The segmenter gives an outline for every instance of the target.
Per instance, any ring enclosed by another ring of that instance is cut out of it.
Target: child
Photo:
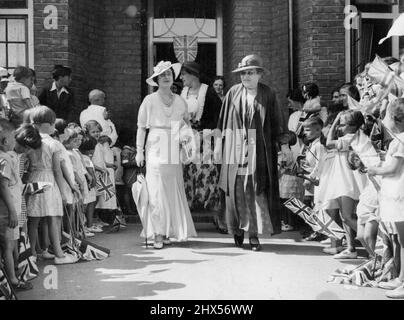
[[[108,210],[108,215],[110,215],[111,211],[117,210],[117,204],[116,197],[114,172],[115,168],[113,154],[109,146],[110,144],[110,139],[105,136],[101,136],[102,126],[97,122],[93,120],[86,123],[86,130],[90,136],[97,140],[97,143],[92,159],[96,171],[98,171],[103,174],[107,173],[113,185],[111,189],[112,192],[111,197],[106,199],[103,195],[98,195],[96,209],[104,210]],[[108,219],[112,223],[114,219]]]
[[[317,208],[320,202],[318,198],[319,184],[320,176],[325,154],[325,148],[322,143],[322,137],[323,139],[322,131],[324,124],[320,117],[316,116],[306,120],[303,124],[303,131],[305,139],[309,146],[304,147],[304,153],[303,151],[304,159],[303,164],[300,166],[304,173],[300,175],[304,180],[303,185],[305,189],[305,203],[311,207]],[[325,236],[324,236],[315,232],[304,239],[307,241],[319,241],[324,240]]]
[[[18,171],[19,164],[17,157],[13,157],[8,153],[14,149],[15,145],[15,137],[14,139],[15,130],[13,125],[5,119],[0,119],[0,249],[5,262],[5,270],[14,289],[18,291],[22,291],[32,289],[32,284],[18,280],[15,271],[18,260],[15,255],[20,234],[19,231],[19,220],[22,208],[22,183]]]
[[[106,108],[103,115],[106,122],[106,124],[108,128],[108,130],[104,130],[101,135],[105,135],[109,137],[111,140],[112,141],[111,146],[115,145],[116,142],[118,138],[118,136],[115,125],[114,124],[111,120],[110,117],[110,111],[107,109]]]
[[[126,212],[125,204],[124,200],[125,186],[123,179],[123,170],[121,157],[122,147],[120,144],[119,139],[114,147],[111,148],[114,156],[114,164],[116,168],[115,173],[115,182],[117,195],[118,203],[121,209],[121,210]]]
[[[133,199],[132,192],[132,185],[137,181],[137,177],[141,170],[138,167],[136,163],[136,148],[130,145],[130,139],[126,139],[127,144],[123,148],[121,155],[121,161],[123,169],[123,179],[125,186],[124,201],[124,205],[127,209],[129,214],[136,214],[137,210]]]
[[[47,218],[43,220],[43,231],[45,231],[45,238],[48,238],[46,233],[49,233],[49,237],[54,251],[54,264],[67,264],[77,262],[77,257],[68,254],[64,254],[60,244],[60,232],[63,213],[63,206],[60,188],[62,186],[63,176],[62,172],[66,170],[65,165],[65,161],[61,160],[62,153],[64,148],[59,142],[51,138],[49,134],[55,130],[54,125],[56,118],[55,113],[50,109],[44,106],[38,106],[32,111],[31,116],[34,126],[25,123],[17,132],[16,139],[22,151],[26,152],[30,162],[29,167],[28,182],[48,182],[52,184],[52,187],[43,193],[32,195],[27,198],[28,226],[29,237],[33,256],[37,256],[36,247],[38,236],[38,226],[41,218]],[[67,182],[77,194],[79,191],[73,180]],[[47,245],[45,249],[46,256],[42,256],[49,259],[53,256],[47,252]]]
[[[298,132],[301,132],[302,122],[300,122],[304,100],[302,93],[300,89],[295,89],[288,93],[287,97],[288,99],[288,106],[290,114],[288,124],[291,135],[293,141],[289,141],[289,146],[292,152],[294,161],[287,166],[284,159],[278,158],[280,173],[284,167],[284,173],[280,177],[279,184],[280,198],[282,203],[291,198],[296,198],[302,201],[304,196],[303,179],[299,177],[297,177],[293,169],[296,164],[296,161],[300,153],[303,142],[301,138],[297,136]],[[294,230],[294,221],[296,221],[290,211],[282,205],[281,208],[282,222],[282,231],[286,232]]]
[[[302,89],[303,95],[306,100],[303,106],[303,118],[307,119],[312,116],[319,116],[324,123],[327,118],[327,113],[326,108],[322,108],[321,103],[321,99],[319,95],[319,87],[314,83],[310,82],[304,85],[303,85]]]
[[[97,144],[96,140],[88,135],[84,135],[81,145],[79,147],[84,163],[87,173],[91,176],[91,180],[89,180],[89,192],[88,199],[84,199],[88,202],[85,210],[86,214],[86,222],[87,230],[92,233],[98,233],[103,231],[101,228],[93,224],[94,213],[96,205],[96,177],[94,165],[91,159],[94,153],[95,148]]]
[[[332,163],[323,179],[324,184],[322,189],[324,192],[322,198],[325,209],[335,210],[335,213],[330,216],[336,215],[336,210],[340,211],[347,240],[347,249],[335,255],[334,259],[356,259],[358,255],[355,246],[355,232],[357,232],[357,220],[355,213],[359,197],[367,183],[367,179],[365,175],[351,169],[348,165],[348,155],[352,140],[357,132],[364,123],[364,118],[361,112],[349,110],[339,114],[333,124],[329,132],[327,139],[327,148],[332,149],[335,154]],[[342,136],[337,138],[337,128]]]
[[[81,143],[81,139],[77,131],[70,129],[66,129],[64,132],[64,139],[62,142],[67,151],[73,166],[75,180],[78,184],[80,189],[84,205],[88,204],[92,199],[89,199],[89,190],[87,182],[86,177],[87,172],[82,163],[81,155],[73,149],[77,149]],[[94,237],[95,234],[85,229],[84,232],[86,237]],[[78,211],[76,214],[80,214]]]
[[[9,83],[5,91],[6,95],[11,111],[10,121],[12,121],[16,128],[18,126],[23,122],[23,115],[24,111],[33,107],[31,100],[31,94],[30,90],[33,84],[33,75],[30,69],[25,67],[20,66],[15,69],[14,73],[14,77],[15,81]]]
[[[402,299],[404,298],[404,199],[403,195],[404,185],[404,99],[400,98],[393,103],[390,110],[392,119],[394,122],[394,127],[395,137],[389,147],[385,162],[382,167],[370,167],[367,173],[371,176],[378,176],[382,177],[380,196],[380,214],[382,222],[387,222],[394,223],[398,234],[399,243],[401,247],[400,252],[401,259],[399,277],[383,285],[383,288],[393,290],[387,293],[387,297]]]

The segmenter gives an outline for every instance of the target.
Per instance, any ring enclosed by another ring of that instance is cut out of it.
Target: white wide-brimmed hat
[[[269,73],[268,69],[267,69],[263,66],[263,62],[262,58],[255,54],[254,54],[244,57],[236,69],[231,72],[236,73],[241,72],[243,71],[253,69],[258,69],[263,70],[267,73]]]
[[[153,79],[171,68],[174,70],[174,80],[179,76],[181,69],[182,65],[179,63],[174,63],[174,64],[169,61],[161,61],[154,67],[153,71],[153,75],[152,75],[145,81],[151,86],[157,87],[158,85]]]

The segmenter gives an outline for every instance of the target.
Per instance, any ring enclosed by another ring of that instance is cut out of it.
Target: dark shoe
[[[17,284],[13,284],[12,286],[14,290],[18,292],[31,290],[33,289],[33,285],[31,283],[22,281],[20,279]]]
[[[260,251],[261,251],[261,246],[258,238],[254,237],[252,238],[249,239],[249,240],[251,248],[251,250],[255,252]]]
[[[316,232],[313,233],[309,236],[305,238],[304,237],[304,241],[322,241],[326,239],[327,238],[326,236]]]
[[[244,237],[244,231],[241,235],[237,235],[237,234],[234,235],[234,239],[236,247],[242,248],[243,247]]]

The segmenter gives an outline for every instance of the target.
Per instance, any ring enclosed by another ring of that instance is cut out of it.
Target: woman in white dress
[[[154,73],[146,82],[152,86],[158,86],[158,90],[153,94],[146,96],[139,110],[137,137],[136,145],[137,149],[136,162],[139,167],[143,166],[146,161],[146,179],[149,201],[147,210],[151,223],[154,236],[154,245],[155,249],[161,249],[166,245],[170,244],[169,238],[174,238],[178,241],[186,241],[190,237],[196,237],[196,232],[186,198],[182,169],[182,164],[180,160],[179,128],[189,126],[189,120],[186,102],[182,98],[171,91],[171,87],[175,78],[179,75],[181,65],[162,61],[154,69]],[[144,148],[147,128],[150,131]],[[150,236],[146,231],[146,237]]]

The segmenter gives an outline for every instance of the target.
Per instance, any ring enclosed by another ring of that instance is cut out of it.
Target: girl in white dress
[[[319,198],[322,202],[322,209],[334,209],[340,211],[346,233],[348,248],[340,253],[333,256],[337,259],[357,259],[357,252],[355,246],[355,233],[357,230],[357,219],[355,216],[356,207],[361,193],[365,188],[367,181],[366,175],[360,173],[351,169],[348,165],[348,156],[351,142],[354,138],[355,134],[364,123],[363,115],[360,112],[346,111],[339,114],[333,124],[329,132],[327,139],[327,148],[332,149],[335,154],[330,166],[325,169],[323,174],[320,179],[320,185]],[[335,139],[337,127],[343,136]]]
[[[35,128],[29,124],[25,124],[19,128],[16,134],[16,140],[18,144],[18,152],[26,152],[30,162],[29,167],[28,182],[48,182],[53,185],[42,193],[29,196],[27,199],[28,229],[32,253],[35,257],[37,255],[38,231],[39,222],[43,217],[43,227],[42,231],[45,232],[44,238],[49,238],[53,248],[54,255],[47,253],[48,244],[46,244],[45,250],[41,257],[49,259],[54,258],[54,264],[67,264],[77,262],[77,257],[63,252],[60,243],[60,234],[61,222],[63,214],[63,207],[60,187],[60,183],[63,179],[64,163],[61,159],[61,154],[63,147],[60,143],[49,136],[54,130],[54,125],[56,116],[52,110],[44,106],[38,106],[32,113],[32,118]],[[77,187],[73,181],[69,181],[71,187],[75,193],[79,192]]]
[[[109,210],[117,210],[116,192],[115,187],[114,168],[115,170],[113,153],[109,146],[109,138],[105,136],[101,136],[102,127],[97,121],[91,120],[86,125],[86,130],[90,136],[97,140],[97,145],[96,145],[92,159],[96,171],[107,173],[111,182],[113,185],[113,195],[110,199],[106,200],[104,196],[101,195],[97,197],[97,202],[96,209]]]
[[[387,293],[387,297],[394,298],[404,298],[404,98],[396,100],[391,107],[391,120],[394,121],[394,129],[395,138],[391,143],[384,163],[382,167],[377,167],[369,168],[369,175],[381,176],[382,180],[380,194],[380,214],[382,222],[390,223],[394,223],[397,231],[399,243],[401,247],[400,254],[400,273],[398,278],[389,282],[387,287],[385,284],[384,287],[395,290]]]
[[[136,162],[140,168],[144,165],[146,153],[146,179],[149,201],[147,212],[151,219],[153,234],[146,234],[146,238],[154,236],[154,248],[161,249],[170,243],[169,237],[174,238],[178,241],[186,241],[190,237],[195,237],[196,233],[186,198],[182,169],[182,164],[179,158],[179,138],[178,133],[174,132],[174,127],[184,125],[188,122],[187,105],[181,97],[172,93],[171,88],[174,78],[178,76],[181,65],[162,61],[154,69],[154,74],[147,81],[148,85],[159,86],[157,92],[147,96],[140,107],[138,115],[137,146]],[[146,145],[146,152],[144,151],[146,129],[150,129]]]

